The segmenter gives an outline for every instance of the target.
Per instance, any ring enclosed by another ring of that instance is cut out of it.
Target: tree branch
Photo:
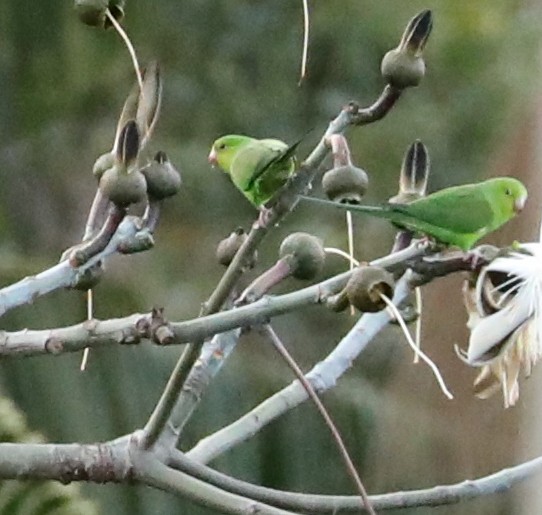
[[[140,449],[139,436],[136,432],[115,440],[98,444],[32,444],[0,443],[0,479],[41,479],[56,480],[66,484],[75,481],[85,481],[98,483],[121,482],[125,483],[134,481],[179,495],[195,502],[200,505],[217,509],[221,513],[234,514],[259,513],[270,515],[287,515],[293,512],[273,507],[220,489],[201,480],[166,466],[153,454]]]
[[[111,482],[125,482],[131,478],[132,470],[131,462],[128,451],[130,444],[130,435],[111,442],[90,444],[0,443],[0,479],[51,479],[66,483],[73,481],[88,481],[100,483]]]
[[[167,466],[147,452],[141,452],[134,455],[135,473],[136,479],[145,484],[175,494],[221,513],[236,515],[244,515],[250,513],[268,515],[292,515],[293,512],[273,507],[251,499],[227,492],[198,479]]]
[[[122,318],[105,320],[92,319],[71,326],[42,330],[0,331],[0,358],[21,355],[60,354],[66,352],[76,352],[88,347],[123,344],[137,344],[143,339],[148,339],[159,345],[176,345],[207,338],[237,328],[262,324],[274,317],[313,305],[322,304],[327,297],[342,289],[352,273],[348,271],[313,285],[282,295],[265,297],[253,303],[218,313],[181,322],[154,322],[153,313],[133,314]],[[370,263],[396,273],[412,268],[417,274],[416,284],[428,282],[432,279],[460,271],[472,269],[472,255],[477,256],[478,266],[487,263],[489,258],[484,258],[480,249],[474,249],[471,253],[451,252],[430,255],[423,247],[412,245],[406,249],[375,260]],[[167,324],[167,337],[163,337],[158,329]]]
[[[258,220],[254,223],[250,232],[205,305],[202,314],[207,315],[219,311],[241,275],[245,266],[269,230],[293,210],[297,202],[297,194],[309,187],[320,165],[330,151],[326,143],[330,135],[344,132],[349,126],[367,124],[381,119],[393,106],[400,95],[400,91],[388,85],[374,104],[362,110],[356,103],[352,102],[341,110],[338,116],[330,123],[324,135],[311,154],[307,157],[294,177],[279,194],[271,210],[267,224],[261,225]],[[202,339],[188,345],[181,356],[157,405],[157,410],[170,409],[169,417],[172,424],[178,427],[182,426],[187,415],[181,407],[183,403],[175,403],[181,394],[180,385],[185,383],[204,343]],[[159,427],[155,427],[154,422],[145,429],[150,430],[152,435],[157,435],[164,429],[164,423]],[[152,421],[163,421],[166,417],[153,413]],[[155,436],[149,440],[147,432],[145,438],[147,445],[153,444]]]
[[[195,460],[206,463],[254,435],[263,427],[307,399],[307,394],[298,381],[295,381],[266,400],[232,424],[201,440],[187,455]],[[379,312],[364,314],[330,354],[309,372],[305,376],[312,385],[314,389],[320,393],[334,386],[336,382],[365,348],[379,331],[386,326],[390,319],[390,315],[386,309]],[[407,277],[403,277],[396,285],[393,301],[397,305],[405,298],[410,290]]]
[[[31,303],[40,297],[55,290],[72,286],[77,283],[79,275],[97,263],[116,253],[122,248],[137,239],[140,228],[139,223],[139,218],[127,215],[121,222],[113,236],[103,250],[89,259],[82,265],[78,267],[71,266],[67,259],[50,268],[34,276],[29,276],[0,290],[0,317],[12,308]]]
[[[212,370],[206,371],[201,369],[206,362],[201,358],[198,362],[198,368],[188,374],[186,379],[183,383],[182,389],[177,368],[167,385],[166,390],[172,393],[174,388],[181,389],[180,393],[176,399],[176,406],[168,422],[164,414],[171,405],[173,394],[163,395],[145,429],[145,445],[149,447],[155,443],[162,432],[169,434],[162,442],[168,441],[171,445],[175,445],[186,422],[193,412],[211,378],[218,372],[224,361],[218,362],[218,366]],[[344,285],[349,276],[350,272],[345,273],[314,286],[287,295],[286,302],[283,303],[284,297],[280,300],[278,306],[282,313],[287,311],[284,306],[290,301],[294,301],[296,306],[302,303],[318,303],[329,294],[333,293],[332,284],[338,289]],[[388,266],[392,267],[402,263],[406,263],[411,257],[423,254],[427,247],[414,245],[400,253],[382,258],[382,265],[388,260]],[[252,312],[256,317],[255,322],[261,322],[263,317],[259,310],[272,303],[271,299],[263,299],[256,304],[262,304],[262,308],[256,307],[258,311]],[[215,317],[227,317],[229,313],[239,312],[243,310],[250,310],[251,306],[247,306],[215,315]],[[189,345],[185,352],[195,351],[195,347]],[[183,366],[186,361],[182,359],[177,363],[177,367]],[[209,378],[205,381],[201,380],[202,373]],[[169,436],[176,435],[174,443]],[[292,310],[292,304],[287,310]],[[166,422],[169,427],[166,431]],[[247,326],[246,319],[243,324]],[[148,435],[152,435],[151,439]]]
[[[504,492],[522,481],[542,472],[542,457],[538,457],[512,467],[503,469],[493,474],[472,480],[466,480],[455,484],[443,485],[421,490],[413,490],[368,496],[377,511],[405,508],[453,504],[483,496]],[[189,458],[179,451],[171,455],[170,466],[231,492],[287,509],[312,513],[336,513],[336,511],[357,513],[361,508],[360,498],[356,496],[321,495],[282,491],[254,485],[231,477],[216,471]]]

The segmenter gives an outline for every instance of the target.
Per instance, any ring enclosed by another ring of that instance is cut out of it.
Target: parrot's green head
[[[522,211],[527,200],[527,188],[519,181],[511,177],[499,177],[479,183],[487,193],[487,197],[491,204],[497,226],[499,226],[506,222]]]
[[[487,183],[490,184],[493,191],[493,195],[499,199],[498,204],[503,215],[507,216],[510,218],[523,210],[528,196],[527,190],[523,183],[514,178],[506,177],[502,177],[488,180]]]
[[[240,135],[225,135],[216,140],[213,144],[210,152],[208,158],[209,163],[220,168],[226,173],[230,173],[231,165],[239,150],[249,143],[254,140],[248,136]]]

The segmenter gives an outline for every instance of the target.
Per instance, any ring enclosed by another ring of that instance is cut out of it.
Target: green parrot
[[[479,239],[503,225],[523,209],[527,198],[527,190],[521,182],[513,178],[503,177],[491,179],[478,183],[447,188],[404,205],[394,204],[386,204],[382,206],[371,206],[344,204],[308,197],[300,197],[306,200],[349,210],[363,212],[376,217],[387,219],[399,227],[430,236],[439,242],[457,246],[464,250],[470,249]]]
[[[262,208],[286,182],[293,173],[295,169],[296,162],[293,154],[299,142],[291,146],[277,139],[256,139],[242,135],[227,135],[215,140],[207,160],[213,165],[217,166],[230,176],[234,184],[255,207]]]

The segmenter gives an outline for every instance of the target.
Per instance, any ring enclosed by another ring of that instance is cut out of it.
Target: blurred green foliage
[[[539,81],[533,56],[539,52],[540,36],[536,2],[461,0],[390,1],[348,0],[311,3],[311,33],[307,79],[298,87],[302,34],[302,2],[285,1],[212,0],[127,2],[125,25],[143,62],[156,57],[161,64],[165,82],[162,114],[150,151],[163,149],[182,170],[184,186],[180,194],[165,205],[154,250],[144,255],[116,258],[107,264],[106,279],[95,290],[97,318],[121,316],[160,305],[172,321],[194,317],[223,272],[213,257],[216,244],[237,226],[249,227],[256,212],[218,171],[209,169],[206,158],[211,141],[223,133],[239,132],[293,141],[315,126],[303,144],[301,154],[309,151],[329,121],[349,99],[370,104],[381,91],[380,60],[388,49],[396,45],[407,21],[422,8],[432,8],[436,22],[426,50],[427,75],[419,88],[408,91],[384,121],[348,133],[355,161],[370,173],[369,201],[378,202],[394,195],[402,154],[414,139],[420,138],[429,148],[433,165],[430,189],[476,180],[490,173],[491,156],[514,125],[522,124]],[[87,28],[76,19],[69,1],[4,0],[0,5],[0,242],[0,269],[4,285],[53,265],[64,249],[78,241],[96,187],[90,170],[96,157],[111,147],[118,113],[134,79],[129,57],[116,32]],[[26,414],[32,427],[44,432],[51,441],[93,441],[113,438],[144,424],[165,383],[180,350],[143,346],[92,351],[89,368],[83,375],[78,370],[80,355],[5,361],[1,367],[2,383]],[[439,428],[419,422],[425,416],[384,395],[388,378],[407,354],[396,346],[397,332],[387,330],[342,384],[324,397],[343,432],[369,492],[425,486],[464,478],[441,458],[455,453]],[[216,465],[242,478],[272,486],[319,492],[352,492],[331,440],[311,406],[304,406],[268,427],[255,439],[217,460]],[[187,429],[184,448],[243,413],[292,379],[288,370],[262,339],[248,336],[217,379]],[[349,316],[310,310],[276,320],[276,328],[306,370],[325,355],[353,323]],[[59,291],[3,317],[3,330],[55,327],[79,322],[85,317],[85,298],[80,292]],[[103,513],[144,515],[176,512],[185,502],[147,488],[88,485],[85,492],[102,503]],[[266,240],[260,251],[260,270],[274,261],[281,239],[293,230],[314,231],[329,246],[345,246],[344,217],[302,206]],[[394,456],[398,479],[390,481],[380,457],[385,444],[377,436],[379,419],[398,417],[413,433],[394,435],[402,441],[411,440],[404,457]],[[357,256],[369,260],[388,251],[394,231],[383,222],[364,220],[357,230]],[[510,514],[510,505],[502,498],[498,509],[494,498],[476,502],[475,513]],[[326,275],[344,270],[344,262],[330,257]],[[435,513],[465,513],[458,508],[440,508]],[[277,291],[299,287],[293,280]],[[189,505],[190,514],[209,512]]]

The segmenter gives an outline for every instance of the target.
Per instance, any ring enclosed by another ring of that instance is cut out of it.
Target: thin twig
[[[338,255],[346,259],[355,266],[359,266],[359,261],[358,261],[352,256],[351,256],[346,252],[341,249],[337,248],[330,247],[326,247],[325,246],[324,251],[329,254],[333,254]]]
[[[87,309],[87,322],[93,319],[93,289],[88,289],[86,293]],[[80,366],[80,370],[85,371],[88,360],[90,349],[87,345],[84,350]]]
[[[133,65],[137,79],[138,84],[141,91],[143,90],[143,81],[136,53],[134,48],[129,38],[126,33],[121,26],[117,21],[108,8],[107,8],[105,12],[112,24],[119,34],[125,43],[130,55]]]
[[[108,198],[104,196],[99,187],[97,189],[93,202],[90,209],[83,236],[82,241],[86,241],[92,238],[97,230],[99,223],[103,221],[109,202]]]
[[[126,216],[127,212],[126,208],[119,207],[111,203],[107,217],[100,231],[91,239],[86,241],[82,244],[74,247],[69,256],[69,260],[72,267],[76,268],[88,262],[93,257],[104,251],[117,232],[120,225]]]
[[[304,29],[303,44],[302,56],[300,78],[298,84],[300,86],[302,82],[306,75],[306,69],[308,52],[309,36],[310,20],[309,15],[308,0],[302,0],[303,10]]]
[[[348,472],[354,481],[364,505],[365,509],[372,515],[377,515],[369,500],[367,493],[340,434],[329,414],[311,384],[305,377],[303,373],[272,327],[267,323],[263,328],[266,333],[270,338],[275,348],[286,362],[302,385],[308,395],[314,403],[332,434],[337,445]]]
[[[417,316],[415,328],[415,342],[418,349],[422,348],[421,347],[421,335],[422,325],[423,303],[423,299],[422,292],[420,287],[416,287],[414,290],[416,302],[416,306]],[[419,362],[419,357],[417,353],[415,353],[413,361],[415,364]]]
[[[349,270],[352,271],[354,267],[354,242],[353,223],[352,214],[349,210],[346,213],[347,236],[348,242],[348,251],[350,263],[349,264]],[[353,316],[355,315],[355,309],[352,304],[350,307],[350,315]]]
[[[446,386],[441,374],[434,362],[417,347],[415,342],[413,341],[407,326],[403,319],[400,312],[390,299],[384,294],[380,292],[380,296],[384,301],[395,317],[404,333],[407,342],[411,347],[415,353],[419,355],[422,360],[431,368],[443,392],[448,399],[453,399],[453,396]]]

